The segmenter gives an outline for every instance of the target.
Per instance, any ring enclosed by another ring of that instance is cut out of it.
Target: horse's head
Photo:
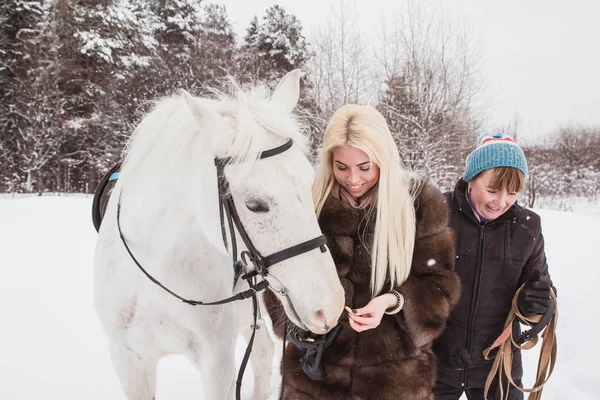
[[[219,137],[214,137],[211,142],[216,157],[231,157],[232,161],[224,170],[232,198],[240,220],[252,243],[264,257],[321,236],[314,210],[311,193],[314,171],[306,156],[305,139],[300,133],[292,112],[298,101],[300,72],[296,70],[286,75],[270,98],[257,92],[241,93],[236,99],[217,102],[209,102],[183,94],[200,130],[207,125],[219,130]],[[277,263],[268,268],[267,279],[273,292],[277,294],[289,319],[296,325],[320,334],[328,331],[335,326],[344,306],[344,294],[330,253],[323,247],[310,250]],[[259,159],[261,152],[281,145],[291,138],[295,142],[290,149],[271,157]]]

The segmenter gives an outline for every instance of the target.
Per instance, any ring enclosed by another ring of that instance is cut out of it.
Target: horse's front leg
[[[153,357],[144,356],[127,347],[114,344],[110,344],[110,351],[113,364],[118,376],[123,390],[128,400],[151,400],[155,399],[156,385],[156,367],[158,359]]]
[[[261,326],[256,332],[250,360],[254,377],[254,386],[252,399],[259,400],[267,399],[271,395],[270,391],[274,350],[273,342],[265,326]],[[249,325],[242,329],[242,334],[246,342],[249,342],[252,332],[252,327]]]
[[[235,383],[236,375],[235,352],[238,333],[236,329],[236,316],[231,305],[216,306],[207,313],[202,313],[201,323],[196,326],[194,337],[189,339],[187,357],[202,374],[204,390],[206,399],[218,399],[231,400],[235,399]]]

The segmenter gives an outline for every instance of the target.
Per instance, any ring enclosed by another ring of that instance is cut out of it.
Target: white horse
[[[215,306],[187,305],[150,280],[135,263],[125,247],[125,242],[146,272],[173,292],[187,299],[211,302],[232,296],[234,275],[231,255],[224,244],[219,208],[219,193],[215,158],[232,157],[223,172],[240,221],[257,251],[266,256],[308,241],[321,235],[310,198],[313,170],[305,155],[304,139],[291,112],[298,102],[300,73],[297,69],[286,75],[270,98],[260,87],[229,98],[205,99],[191,97],[187,92],[159,101],[137,127],[130,141],[119,179],[112,193],[99,233],[95,256],[95,307],[110,344],[112,361],[128,400],[149,400],[155,398],[157,361],[167,354],[184,354],[202,374],[206,399],[233,399],[235,391],[235,368],[234,352],[239,331],[237,319],[241,309],[246,329],[252,318],[251,299]],[[299,327],[323,334],[335,326],[343,308],[344,296],[330,252],[313,247],[268,267],[268,274],[263,275],[280,298],[288,318]],[[262,328],[256,340],[267,344],[260,357],[266,371],[258,371],[263,382],[255,385],[254,398],[265,398],[271,366],[267,333]],[[276,148],[292,138],[294,144],[290,149],[267,158],[259,159],[264,150]],[[124,241],[120,236],[117,220],[118,208],[120,226]],[[241,250],[247,248],[238,240]]]

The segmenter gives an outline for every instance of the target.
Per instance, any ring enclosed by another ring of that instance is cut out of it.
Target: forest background
[[[378,108],[387,119],[405,165],[423,173],[444,190],[449,190],[463,172],[465,159],[485,125],[486,85],[481,73],[482,54],[476,38],[461,25],[444,18],[443,10],[424,7],[419,1],[403,1],[390,22],[381,24],[374,33],[376,44],[356,29],[356,12],[348,0],[332,1],[328,21],[306,31],[298,18],[280,6],[271,6],[251,20],[243,36],[236,35],[225,6],[198,0],[50,0],[30,1],[8,0],[0,5],[0,193],[92,193],[103,174],[121,159],[123,148],[137,122],[151,107],[152,101],[184,88],[197,95],[211,95],[211,89],[227,90],[230,76],[243,84],[261,82],[272,88],[285,73],[299,67],[303,72],[301,101],[297,112],[310,141],[311,157],[314,162],[327,120],[338,107],[347,103],[370,104]],[[494,128],[520,140],[528,157],[530,171],[527,188],[520,202],[528,206],[569,210],[578,198],[596,204],[600,193],[600,127],[574,123],[558,126],[535,142],[522,141],[518,114],[511,120]]]

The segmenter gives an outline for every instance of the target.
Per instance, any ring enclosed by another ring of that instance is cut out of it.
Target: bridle
[[[117,225],[120,237],[128,253],[134,262],[147,278],[171,295],[185,303],[193,306],[200,305],[219,305],[245,299],[252,298],[254,319],[252,334],[247,346],[240,368],[236,382],[236,399],[240,400],[242,378],[251,352],[257,327],[258,304],[256,294],[269,287],[268,276],[278,281],[281,285],[280,290],[271,286],[271,290],[282,296],[287,296],[287,291],[281,281],[269,273],[268,268],[283,261],[318,248],[324,253],[326,249],[326,238],[322,235],[302,243],[287,248],[264,257],[254,245],[242,223],[229,189],[229,182],[225,175],[225,166],[235,163],[231,157],[223,157],[214,159],[217,175],[219,202],[219,210],[222,236],[225,247],[229,248],[226,234],[225,219],[227,219],[231,240],[231,253],[236,274],[241,270],[246,271],[242,278],[249,284],[249,289],[227,298],[211,302],[207,302],[187,299],[166,287],[149,273],[136,258],[128,245],[121,228],[120,222],[121,200],[121,191],[117,206]],[[282,153],[290,149],[294,142],[290,139],[278,147],[261,152],[258,159],[266,159]],[[239,260],[237,253],[237,245],[234,224],[247,249],[241,252]],[[298,315],[289,301],[290,309]],[[262,279],[258,283],[256,278],[260,275]],[[249,270],[250,262],[254,268]]]
[[[241,221],[231,194],[229,192],[229,183],[225,175],[224,170],[226,166],[233,163],[231,157],[215,158],[215,165],[217,169],[217,173],[219,190],[219,205],[221,225],[224,244],[228,247],[225,229],[223,210],[225,210],[225,216],[229,224],[229,229],[231,233],[232,245],[232,255],[235,261],[237,257],[237,247],[233,227],[233,223],[238,231],[248,250],[241,253],[242,261],[248,265],[247,261],[251,261],[254,266],[254,270],[247,275],[245,279],[252,276],[261,275],[265,278],[268,274],[268,268],[278,263],[293,257],[307,252],[320,247],[322,252],[326,251],[325,245],[326,240],[323,234],[313,239],[287,248],[267,256],[263,256],[255,247],[245,229]],[[287,142],[275,148],[268,150],[262,152],[258,159],[264,159],[272,157],[282,153],[291,148],[293,143],[291,138]]]

